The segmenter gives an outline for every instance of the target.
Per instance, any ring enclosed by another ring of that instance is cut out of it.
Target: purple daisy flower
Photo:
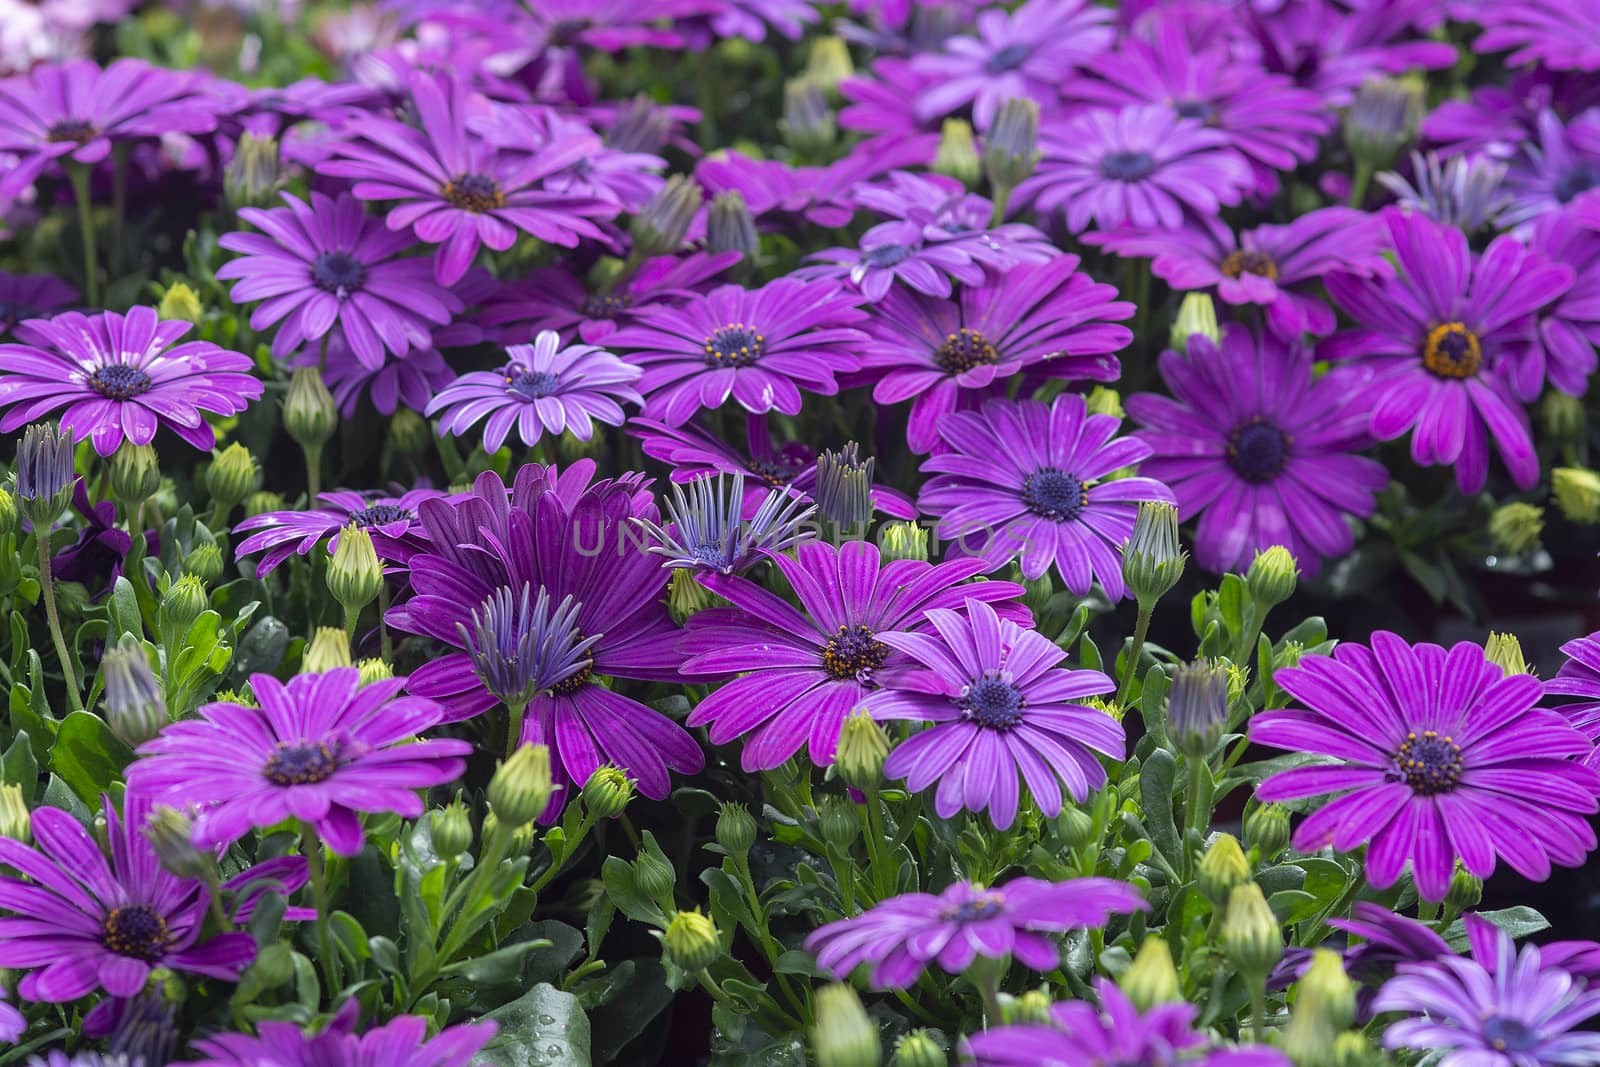
[[[1409,860],[1418,891],[1426,901],[1444,900],[1457,858],[1475,876],[1486,879],[1496,868],[1497,855],[1525,877],[1543,881],[1554,863],[1575,867],[1597,843],[1586,816],[1597,810],[1600,774],[1578,762],[1593,746],[1558,713],[1537,708],[1544,686],[1530,675],[1506,675],[1474,644],[1463,642],[1448,650],[1433,644],[1409,645],[1393,633],[1378,631],[1367,646],[1343,642],[1331,656],[1306,656],[1297,667],[1278,670],[1274,681],[1306,708],[1262,713],[1250,722],[1250,740],[1294,751],[1333,756],[1338,763],[1285,770],[1262,781],[1255,795],[1266,802],[1341,794],[1301,822],[1294,835],[1294,847],[1310,853],[1327,846],[1346,852],[1366,843],[1366,878],[1380,890],[1394,884]]]
[[[292,817],[313,828],[330,849],[341,855],[355,855],[365,840],[358,812],[389,813],[416,819],[425,809],[416,791],[450,781],[460,775],[472,745],[455,739],[415,740],[417,734],[439,723],[444,709],[429,699],[397,696],[407,679],[394,677],[363,686],[355,668],[340,668],[321,674],[300,674],[285,684],[266,674],[251,675],[250,684],[260,708],[218,702],[201,707],[197,718],[173,723],[137,750],[141,757],[129,771],[129,788],[148,791],[154,798],[200,809],[193,826],[196,845],[220,848],[239,839],[255,827],[268,826]]]
[[[27,319],[42,317],[73,305],[80,298],[76,289],[53,275],[21,275],[0,271],[0,337],[4,335],[19,323]]]
[[[1564,125],[1552,110],[1546,108],[1537,113],[1536,137],[1523,144],[1519,153],[1510,160],[1504,179],[1504,188],[1512,200],[1498,221],[1505,227],[1529,223],[1545,215],[1560,211],[1577,197],[1600,184],[1600,114],[1586,113]]]
[[[606,146],[588,123],[546,107],[523,105],[499,105],[490,110],[487,115],[469,120],[469,128],[508,153],[536,156],[551,146],[578,140],[587,144],[584,153],[569,167],[546,177],[544,185],[549,191],[608,201],[627,211],[637,211],[665,182],[657,172],[666,167],[666,161],[649,153],[623,152]]]
[[[355,180],[352,191],[358,199],[401,201],[386,216],[391,230],[411,230],[421,242],[442,245],[435,260],[435,280],[446,286],[463,278],[482,244],[497,252],[512,248],[519,230],[548,243],[572,248],[580,237],[602,238],[592,219],[608,218],[616,214],[617,205],[600,200],[546,191],[539,186],[542,179],[571,167],[590,147],[587,137],[568,137],[548,145],[538,154],[507,153],[468,131],[468,118],[475,105],[466,84],[457,78],[419,73],[411,80],[411,103],[421,128],[382,116],[367,116],[350,123],[335,147],[337,158],[323,165],[321,173]]]
[[[720,0],[721,10],[709,16],[709,26],[717,38],[739,38],[757,43],[764,42],[768,26],[790,40],[798,40],[804,35],[807,26],[816,24],[822,18],[811,0]]]
[[[1254,305],[1264,308],[1266,323],[1275,335],[1286,341],[1299,341],[1306,333],[1322,337],[1335,330],[1336,316],[1319,295],[1324,276],[1335,270],[1358,277],[1386,277],[1393,272],[1383,254],[1386,231],[1378,218],[1349,208],[1333,207],[1311,211],[1284,225],[1264,225],[1237,233],[1219,219],[1191,220],[1179,228],[1126,228],[1086,234],[1083,243],[1102,247],[1122,257],[1149,257],[1153,273],[1175,290],[1213,289],[1222,301],[1233,306]]]
[[[456,379],[456,373],[438,350],[432,347],[413,348],[401,357],[388,356],[377,370],[366,366],[342,343],[334,342],[328,346],[325,381],[341,413],[348,418],[356,413],[363,395],[367,396],[375,410],[384,415],[392,415],[401,404],[414,411],[422,411],[437,393]],[[317,363],[318,353],[306,351],[307,362]]]
[[[1242,570],[1257,552],[1278,544],[1288,548],[1307,575],[1317,573],[1320,557],[1339,558],[1354,546],[1354,534],[1345,516],[1369,517],[1375,509],[1375,494],[1389,483],[1388,472],[1380,462],[1353,454],[1370,444],[1364,372],[1348,367],[1314,378],[1311,353],[1267,334],[1257,338],[1244,326],[1230,323],[1219,346],[1200,334],[1190,337],[1187,355],[1168,350],[1160,358],[1160,370],[1172,396],[1144,393],[1127,398],[1128,413],[1144,427],[1135,435],[1153,450],[1140,472],[1170,486],[1184,521],[1199,517],[1195,537],[1197,562],[1214,573]]]
[[[499,449],[514,426],[523,444],[531,447],[546,433],[557,435],[570,431],[579,442],[593,438],[595,421],[617,427],[627,418],[620,403],[643,404],[643,399],[632,387],[642,372],[603,349],[583,344],[562,347],[556,331],[542,331],[532,345],[512,345],[505,350],[510,360],[500,371],[469,372],[441,390],[427,406],[425,415],[440,415],[439,431],[461,436],[487,417],[483,432],[483,449],[490,454]]]
[[[122,314],[108,311],[90,315],[70,311],[49,319],[29,319],[14,329],[20,343],[0,345],[0,406],[10,407],[0,422],[0,432],[10,432],[62,408],[60,427],[71,430],[75,440],[91,439],[99,456],[111,456],[125,439],[148,445],[163,425],[195,448],[208,449],[216,442],[213,430],[203,413],[234,416],[262,395],[263,384],[248,372],[255,366],[251,358],[204,341],[176,343],[194,327],[180,320],[159,321],[155,309],[141,306]]]
[[[671,479],[676,482],[691,481],[712,473],[754,475],[745,485],[743,518],[751,519],[772,490],[782,488],[813,502],[817,479],[817,452],[813,447],[795,440],[774,445],[766,416],[752,416],[746,419],[748,450],[742,451],[693,423],[678,428],[638,417],[628,423],[628,432],[639,438],[645,454],[672,466]],[[868,487],[872,504],[879,511],[894,519],[914,520],[919,513],[908,495],[877,481]]]
[[[1372,1004],[1378,989],[1393,973],[1399,963],[1425,962],[1454,953],[1452,949],[1430,926],[1371,902],[1359,901],[1352,905],[1350,918],[1330,917],[1327,921],[1330,926],[1350,936],[1342,952],[1342,962],[1348,975],[1361,984],[1356,991],[1356,1020],[1363,1025],[1373,1017]],[[1313,959],[1313,948],[1290,946],[1268,977],[1267,990],[1283,991],[1304,976]],[[1470,930],[1474,916],[1466,918]]]
[[[1114,682],[1100,671],[1060,669],[1067,653],[1039,633],[1002,618],[987,603],[967,599],[964,613],[935,608],[924,612],[933,632],[885,633],[878,640],[920,665],[885,677],[885,688],[867,695],[862,705],[877,719],[925,722],[935,724],[899,743],[890,753],[883,770],[887,778],[906,778],[906,789],[918,793],[938,783],[934,806],[939,817],[949,819],[961,810],[987,811],[997,830],[1010,829],[1018,810],[1020,776],[1041,813],[1053,817],[1062,811],[1062,783],[1079,804],[1106,782],[1106,773],[1095,753],[1122,760],[1126,744],[1122,725],[1104,712],[1082,705],[1081,698],[1114,691]]]
[[[839,110],[837,119],[839,128],[867,133],[870,137],[855,148],[855,152],[869,152],[883,145],[903,142],[909,138],[919,138],[926,147],[925,163],[931,162],[937,150],[940,122],[920,119],[915,112],[915,100],[939,79],[934,76],[917,70],[910,60],[892,56],[881,56],[872,63],[870,74],[859,74],[843,79],[837,90],[847,102]]]
[[[77,582],[96,590],[108,589],[122,574],[125,561],[133,543],[132,534],[118,526],[115,504],[111,501],[91,502],[84,479],[76,478],[71,504],[80,519],[73,544],[57,551],[51,559],[51,574],[56,580]],[[156,530],[143,532],[147,556],[159,556],[159,540]]]
[[[266,576],[291,555],[307,555],[319,541],[327,537],[330,556],[336,548],[339,531],[351,523],[368,531],[379,558],[402,565],[428,545],[427,531],[418,521],[417,510],[422,501],[445,496],[440,490],[414,489],[397,497],[343,490],[323,493],[317,498],[325,507],[307,510],[268,512],[245,518],[233,527],[235,533],[248,534],[235,548],[237,559],[265,551],[257,567],[257,578]]]
[[[573,663],[573,672],[547,679],[526,705],[520,741],[549,745],[557,790],[543,818],[557,818],[566,800],[604,763],[615,764],[637,781],[640,794],[662,800],[671,789],[669,770],[692,774],[702,768],[705,756],[692,736],[665,715],[598,681],[600,677],[677,682],[681,656],[672,648],[677,631],[663,603],[669,572],[632,528],[632,518],[659,519],[647,481],[638,475],[590,484],[595,464],[585,459],[562,471],[534,464],[521,467],[510,490],[492,471],[480,476],[471,493],[453,500],[424,502],[420,511],[433,546],[409,561],[415,597],[389,611],[388,622],[401,630],[430,636],[455,651],[433,659],[410,676],[408,691],[442,701],[451,721],[477,716],[501,703],[474,662],[467,635],[476,633],[492,599],[544,601],[576,605],[561,617],[568,625],[530,630],[534,621],[525,611],[487,635],[515,646],[525,638],[539,646],[547,662]]]
[[[700,408],[716,409],[732,398],[746,411],[758,414],[773,410],[793,416],[801,410],[801,390],[831,396],[839,391],[834,375],[857,366],[853,350],[866,336],[852,327],[866,318],[851,294],[830,283],[781,278],[753,291],[736,285],[720,286],[704,297],[696,295],[677,306],[652,308],[637,325],[622,328],[607,340],[612,348],[633,350],[628,361],[645,368],[637,387],[647,397],[643,414],[674,426],[683,424]]]
[[[1567,210],[1546,215],[1534,224],[1529,248],[1549,261],[1567,265],[1574,274],[1573,286],[1538,313],[1537,342],[1529,346],[1521,361],[1513,361],[1531,379],[1537,378],[1570,395],[1582,397],[1597,366],[1596,347],[1600,345],[1600,198],[1584,197]]]
[[[1119,551],[1132,532],[1139,501],[1173,501],[1168,487],[1146,476],[1100,480],[1151,455],[1150,445],[1131,437],[1113,438],[1121,421],[1110,415],[1089,415],[1083,397],[1064,393],[1050,405],[1034,400],[989,399],[979,412],[954,412],[939,422],[939,435],[950,450],[924,460],[921,470],[934,474],[924,485],[918,500],[920,511],[940,519],[935,532],[958,552],[979,557],[985,570],[993,571],[1019,555],[1023,577],[1036,580],[1053,566],[1074,595],[1085,596],[1097,578],[1111,600],[1120,600],[1125,594]]]
[[[1115,37],[1112,11],[1083,0],[1029,0],[1012,12],[992,8],[976,16],[976,37],[952,36],[945,41],[942,52],[919,55],[912,59],[912,68],[936,80],[915,101],[916,115],[924,121],[940,118],[971,104],[975,126],[987,130],[1000,106],[1011,97],[1033,99],[1047,109],[1058,100],[1058,88],[1073,70],[1111,46]]]
[[[933,299],[896,289],[872,308],[861,360],[862,373],[878,380],[872,396],[876,404],[889,405],[912,400],[906,441],[914,452],[927,453],[938,443],[938,423],[946,415],[992,392],[993,386],[1026,368],[1042,369],[1053,377],[1111,382],[1121,373],[1115,353],[1132,341],[1132,331],[1116,322],[1133,317],[1134,305],[1116,299],[1115,287],[1096,283],[1079,269],[1079,257],[1063,254],[1045,264],[1020,266],[977,287],[963,288],[956,300]]]
[[[1576,980],[1566,971],[1546,964],[1537,945],[1524,945],[1519,953],[1509,933],[1493,930],[1494,954],[1489,959],[1448,955],[1426,963],[1402,963],[1374,1001],[1376,1012],[1404,1012],[1408,1017],[1386,1027],[1383,1042],[1387,1049],[1443,1050],[1438,1067],[1551,1067],[1600,1062],[1600,1034],[1579,1029],[1586,1021],[1600,1014],[1600,989]]]
[[[876,545],[852,541],[837,547],[814,541],[798,545],[794,554],[772,557],[799,601],[799,609],[749,580],[735,575],[703,574],[697,580],[733,605],[699,612],[689,619],[678,648],[687,658],[680,669],[685,676],[709,678],[737,676],[699,702],[687,721],[690,727],[710,724],[710,741],[719,745],[748,734],[740,764],[748,771],[773,769],[805,747],[815,766],[831,764],[844,719],[877,685],[876,672],[907,665],[880,636],[927,627],[929,609],[960,607],[970,598],[987,602],[1014,600],[1022,591],[1015,583],[996,581],[962,584],[983,569],[977,560],[956,560],[937,565],[908,559],[884,563]],[[1026,621],[1026,610],[1007,604],[1006,616]]]
[[[1256,180],[1245,158],[1231,148],[1223,132],[1182,116],[1168,106],[1143,106],[1115,110],[1095,110],[1062,121],[1041,125],[1039,147],[1042,154],[1036,173],[1017,188],[1018,203],[1032,202],[1037,210],[1048,213],[1062,208],[1067,227],[1076,234],[1094,222],[1102,229],[1124,226],[1177,228],[1183,221],[1185,208],[1202,217],[1215,216],[1223,206],[1235,205]]]
[[[1573,727],[1594,743],[1600,744],[1600,632],[1562,644],[1560,650],[1566,658],[1555,677],[1545,683],[1545,693],[1554,696],[1577,698],[1577,702],[1563,704],[1559,709]],[[1585,764],[1600,771],[1600,747],[1582,756]]]
[[[1371,368],[1372,431],[1380,440],[1392,440],[1412,429],[1411,453],[1418,465],[1453,464],[1461,491],[1476,494],[1486,482],[1490,437],[1517,485],[1527,490],[1538,480],[1538,465],[1526,416],[1516,397],[1536,398],[1542,384],[1528,368],[1543,367],[1542,348],[1536,338],[1532,313],[1564,293],[1573,280],[1570,267],[1543,262],[1509,236],[1496,239],[1481,256],[1473,254],[1462,231],[1421,216],[1389,210],[1382,213],[1399,269],[1398,276],[1380,279],[1330,273],[1326,285],[1335,303],[1362,327],[1335,335],[1318,346],[1318,359],[1354,359]]]
[[[989,960],[1012,957],[1035,972],[1049,972],[1061,966],[1060,947],[1050,936],[1085,927],[1104,927],[1112,915],[1149,909],[1136,887],[1108,878],[1091,877],[1052,882],[1021,876],[1001,886],[985,888],[969,882],[957,882],[938,894],[908,893],[886,899],[862,914],[823,925],[808,936],[805,947],[816,955],[819,967],[842,981],[863,962],[872,964],[871,983],[878,988],[904,988],[913,984],[932,962],[951,974],[962,974],[979,955]]]
[[[963,1051],[972,1067],[1032,1067],[1073,1064],[1082,1067],[1111,1067],[1122,1064],[1174,1067],[1181,1062],[1186,1067],[1288,1067],[1289,1061],[1278,1051],[1262,1046],[1234,1048],[1207,1048],[1208,1037],[1192,1029],[1198,1007],[1188,1003],[1161,1003],[1142,1014],[1112,980],[1096,977],[1094,987],[1099,1007],[1080,1000],[1051,1004],[1049,1025],[1028,1023],[998,1026],[963,1039]]]
[[[1311,0],[1274,6],[1246,7],[1243,22],[1254,37],[1262,64],[1267,70],[1291,76],[1298,84],[1319,93],[1330,107],[1347,107],[1361,83],[1376,73],[1399,75],[1416,68],[1427,70],[1448,69],[1459,60],[1455,44],[1418,38],[1417,28],[1439,22],[1439,4],[1434,0],[1386,0],[1380,3],[1347,4]]]
[[[24,1015],[6,999],[4,994],[0,994],[0,1040],[10,1044],[17,1043],[27,1029],[27,1021]]]
[[[218,244],[241,255],[216,271],[218,280],[238,279],[229,296],[237,303],[262,301],[250,319],[251,328],[260,331],[281,321],[272,345],[274,355],[283,359],[332,333],[369,369],[381,368],[387,351],[399,356],[430,344],[432,330],[447,323],[463,306],[453,293],[434,282],[431,260],[400,255],[415,246],[410,234],[390,231],[377,219],[367,216],[360,201],[346,194],[335,199],[313,192],[310,205],[285,192],[287,208],[239,210],[239,217],[264,233],[235,232],[222,235]]]
[[[224,100],[208,91],[213,77],[207,72],[182,72],[153,67],[140,59],[122,58],[103,69],[89,59],[41,65],[29,74],[0,81],[0,152],[17,153],[21,160],[0,179],[0,198],[12,198],[33,183],[45,169],[58,161],[87,165],[97,164],[109,157],[113,144],[174,134],[201,134],[215,129]]]
[[[421,1016],[401,1016],[358,1035],[355,1030],[360,1008],[357,1000],[348,998],[322,1032],[308,1037],[297,1024],[275,1021],[260,1022],[257,1034],[223,1033],[195,1041],[194,1049],[202,1058],[188,1061],[190,1067],[366,1067],[466,1067],[498,1030],[493,1020],[449,1026],[432,1038],[426,1038],[431,1021]]]
[[[792,167],[779,160],[755,160],[731,150],[721,150],[696,164],[695,180],[704,187],[708,199],[723,191],[740,191],[753,218],[767,226],[783,222],[808,223],[826,227],[847,227],[855,213],[855,192],[865,181],[901,168],[926,165],[930,148],[925,138],[913,137],[886,141],[869,153],[856,151],[825,167]]]
[[[1585,0],[1520,0],[1516,4],[1484,3],[1474,8],[1474,19],[1485,28],[1473,45],[1474,52],[1485,53],[1514,50],[1506,60],[1508,65],[1538,64],[1551,70],[1592,72],[1600,69],[1600,11]]]
[[[118,998],[137,994],[157,966],[234,982],[257,954],[254,938],[246,933],[219,934],[199,942],[211,897],[204,881],[181,878],[165,871],[141,830],[150,809],[149,799],[130,791],[121,816],[107,797],[102,801],[110,861],[87,830],[64,810],[43,805],[32,812],[32,828],[37,850],[10,838],[0,839],[0,862],[17,874],[0,877],[0,905],[14,914],[0,919],[0,967],[31,970],[20,982],[19,994],[29,1001],[70,1002],[102,988]]]

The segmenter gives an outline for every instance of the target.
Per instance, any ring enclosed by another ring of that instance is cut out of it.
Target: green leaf
[[[632,866],[619,856],[608,856],[602,867],[602,880],[609,898],[616,908],[630,919],[659,927],[665,927],[667,921],[658,906],[637,890]]]
[[[99,799],[96,799],[93,810],[81,800],[59,775],[51,774],[40,800],[40,805],[64,809],[82,824],[89,825],[94,820],[94,811],[99,811]]]
[[[611,973],[619,980],[605,992],[604,1002],[590,1012],[593,1034],[593,1060],[596,1067],[614,1062],[638,1062],[632,1058],[622,1061],[618,1059],[627,1046],[645,1032],[673,1001],[673,991],[666,985],[664,970],[658,960],[637,957],[620,965]]]
[[[1474,912],[1477,916],[1488,921],[1517,939],[1548,929],[1551,924],[1540,912],[1528,906],[1516,906],[1498,910]],[[1468,946],[1468,939],[1463,919],[1457,918],[1442,935],[1455,952],[1464,952]]]
[[[797,974],[812,978],[824,978],[824,974],[818,969],[814,955],[809,951],[792,949],[782,953],[773,964],[773,970],[780,974]]]
[[[7,784],[21,786],[25,800],[31,801],[38,786],[39,767],[28,733],[24,730],[19,730],[11,745],[0,759],[0,775]]]
[[[108,644],[115,644],[123,633],[142,639],[144,635],[142,616],[133,585],[125,576],[119,576],[108,601],[110,628],[108,635]]]
[[[1314,896],[1302,890],[1294,889],[1273,893],[1268,899],[1268,904],[1282,923],[1292,925],[1313,917],[1319,914],[1325,905]]]
[[[1156,749],[1142,766],[1140,774],[1140,795],[1144,816],[1144,823],[1153,845],[1170,864],[1176,864],[1181,854],[1181,845],[1173,813],[1173,789],[1176,773],[1176,762],[1170,752],[1164,749]]]
[[[50,754],[50,768],[88,805],[93,807],[99,804],[100,795],[109,790],[133,758],[132,750],[112,734],[106,723],[97,716],[87,712],[72,712],[61,724]]]
[[[476,1067],[592,1067],[590,1024],[576,997],[541,982],[516,1000],[487,1014],[484,1018],[499,1025],[497,1034],[473,1062]]]
[[[1240,634],[1244,629],[1244,614],[1249,598],[1246,582],[1238,575],[1230,573],[1224,575],[1218,592],[1217,604],[1221,617],[1231,634]]]

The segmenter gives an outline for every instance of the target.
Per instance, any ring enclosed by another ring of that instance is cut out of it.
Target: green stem
[[[564,855],[569,857],[575,854],[578,847],[583,841],[594,824],[591,818],[585,815],[580,821],[571,841],[564,846]],[[531,888],[536,896],[565,865],[552,862],[533,882]]]
[[[322,957],[322,969],[331,994],[336,993],[341,984],[339,963],[333,944],[329,925],[330,909],[322,844],[313,826],[305,823],[302,827],[302,851],[307,861],[313,900],[317,913],[315,925],[319,953]]]
[[[506,753],[508,758],[517,751],[519,747],[526,707],[525,703],[508,703],[508,742]]]
[[[1254,650],[1262,631],[1267,613],[1253,601],[1246,608],[1245,626],[1232,661],[1240,667],[1249,667],[1254,661]]]
[[[40,573],[40,586],[45,605],[48,624],[61,668],[70,705],[73,711],[83,711],[78,684],[60,622],[53,584],[50,562],[49,529],[41,529],[36,532]]]
[[[1265,1044],[1265,1016],[1266,1012],[1265,995],[1265,978],[1252,976],[1249,980],[1252,1020],[1252,1038],[1255,1044]]]
[[[734,864],[752,917],[758,928],[753,931],[760,943],[769,963],[775,966],[783,948],[772,935],[765,922],[765,915],[748,861],[748,855],[734,857]],[[787,976],[774,970],[774,977],[780,990],[792,1006],[803,1016],[809,1017],[809,1012],[806,1003],[795,991]]]
[[[880,806],[879,791],[875,787],[866,791],[866,800],[864,806],[864,816],[869,862],[872,868],[872,882],[878,901],[884,900],[893,894],[893,885],[886,844],[887,840]]]
[[[315,507],[317,499],[320,493],[321,473],[322,445],[303,445],[305,461],[308,499],[308,507]]]
[[[1007,961],[1004,957],[998,960],[980,956],[968,970],[968,976],[979,991],[984,1011],[984,1029],[1004,1025],[1004,1013],[999,998],[999,984]]]
[[[998,184],[993,188],[993,212],[991,226],[997,227],[1004,223],[1010,197],[1012,193],[1012,187],[1006,185]]]
[[[1138,610],[1135,629],[1128,658],[1117,694],[1117,705],[1124,710],[1131,688],[1132,682],[1136,673],[1153,612],[1141,605]]]
[[[84,164],[72,163],[67,167],[76,202],[85,263],[85,304],[91,308],[98,308],[100,304],[97,255],[90,196],[90,180],[91,168]]]
[[[1201,758],[1190,757],[1188,761],[1189,769],[1189,790],[1186,808],[1186,830],[1182,855],[1186,869],[1192,871],[1194,864],[1193,858],[1188,849],[1187,842],[1189,835],[1187,831],[1195,831],[1203,841],[1203,836],[1211,816],[1210,805],[1201,804],[1202,780],[1205,763]]]
[[[1358,209],[1364,201],[1367,189],[1373,173],[1373,168],[1370,164],[1357,160],[1351,186],[1349,206]]]

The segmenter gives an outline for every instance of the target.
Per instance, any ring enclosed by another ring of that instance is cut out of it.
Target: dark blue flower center
[[[552,373],[536,371],[530,369],[518,368],[512,373],[514,366],[506,372],[506,385],[509,390],[529,399],[534,399],[551,395],[556,391],[560,383],[558,376]]]
[[[367,279],[367,267],[352,254],[341,251],[325,251],[318,254],[312,264],[311,273],[313,281],[320,289],[342,296],[361,287]]]
[[[1521,1020],[1501,1015],[1492,1015],[1483,1021],[1483,1033],[1493,1048],[1500,1052],[1529,1052],[1538,1047],[1541,1042],[1539,1033]]]
[[[76,119],[65,119],[51,126],[48,132],[48,141],[60,143],[69,142],[81,145],[86,144],[100,132],[89,122]]]
[[[360,527],[380,526],[400,521],[408,521],[414,517],[410,510],[402,506],[394,504],[381,503],[368,506],[351,514],[349,518],[351,522]]]
[[[1151,153],[1140,151],[1116,151],[1104,156],[1101,163],[1101,170],[1104,177],[1114,180],[1131,182],[1141,180],[1151,175],[1156,169],[1155,161]]]
[[[1016,69],[1028,58],[1032,51],[1032,45],[1018,43],[1007,46],[994,53],[986,62],[986,72],[997,74]]]
[[[1180,117],[1196,120],[1206,124],[1214,124],[1217,118],[1216,108],[1208,101],[1196,99],[1175,101],[1173,106],[1175,111]]]
[[[1026,702],[1020,690],[1012,683],[997,677],[985,677],[972,682],[967,688],[959,703],[968,718],[982,727],[1002,731],[1009,730],[1023,719]]]
[[[993,919],[1004,912],[1005,899],[1003,894],[998,891],[989,891],[956,905],[944,908],[939,916],[945,922],[969,923]]]
[[[1287,460],[1292,439],[1273,424],[1257,417],[1237,427],[1230,436],[1227,446],[1228,462],[1244,481],[1255,483],[1270,481],[1281,472]]]
[[[313,744],[280,742],[263,769],[263,774],[269,781],[282,786],[313,784],[327,780],[339,768],[339,756],[334,747],[326,743]]]
[[[762,356],[764,345],[764,336],[743,322],[721,326],[705,339],[704,348],[707,364],[719,367],[744,367],[755,363]]]
[[[1043,469],[1025,477],[1021,496],[1028,509],[1038,515],[1058,522],[1073,520],[1088,503],[1087,487],[1074,475],[1054,469]]]
[[[557,695],[570,695],[576,693],[591,681],[594,674],[591,659],[573,673],[554,685],[550,687],[550,693]],[[581,643],[585,638],[581,631],[574,630],[571,639],[572,643]]]
[[[152,389],[154,384],[150,376],[140,368],[124,364],[112,364],[97,368],[88,378],[88,386],[105,398],[122,401],[144,394]]]
[[[822,666],[833,679],[867,681],[873,672],[883,664],[890,652],[889,647],[875,639],[874,632],[865,625],[843,626],[825,643],[822,653]]]
[[[160,961],[165,954],[169,943],[169,932],[165,918],[147,905],[131,905],[112,909],[104,920],[101,938],[102,945],[112,953],[150,963]]]
[[[1600,184],[1600,168],[1582,164],[1559,176],[1554,187],[1554,194],[1560,203],[1566,204],[1576,197]]]
[[[799,472],[794,465],[771,459],[751,459],[746,464],[747,469],[770,488],[778,488],[788,485]]]
[[[1416,793],[1426,796],[1453,791],[1459,783],[1464,767],[1461,747],[1448,735],[1442,736],[1435,730],[1426,730],[1421,733],[1411,732],[1396,753],[1395,762],[1399,774]]]
[[[585,318],[607,320],[614,319],[631,306],[631,297],[627,294],[609,294],[607,295],[591,295],[585,298],[579,310]]]
[[[874,268],[883,268],[895,266],[905,260],[910,255],[910,249],[902,245],[892,244],[881,246],[861,252],[861,261],[863,265]]]
[[[980,332],[963,327],[958,332],[949,334],[944,342],[934,353],[935,362],[948,373],[959,374],[981,365],[991,365],[998,362],[999,355],[994,345]]]
[[[1482,361],[1482,349],[1478,337],[1461,322],[1450,322],[1434,327],[1428,334],[1422,355],[1426,368],[1440,378],[1463,379],[1476,375]]]
[[[492,178],[477,174],[466,174],[446,183],[441,192],[445,199],[453,206],[472,213],[484,213],[505,207],[506,198]]]

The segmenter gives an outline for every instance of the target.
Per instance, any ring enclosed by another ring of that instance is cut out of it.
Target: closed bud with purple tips
[[[1039,104],[1030,98],[1012,98],[1004,103],[984,138],[983,164],[985,173],[996,194],[996,204],[1003,204],[1008,193],[1033,174],[1040,157],[1038,146]]]
[[[280,181],[280,154],[278,142],[274,138],[245,132],[238,141],[234,155],[224,174],[224,192],[228,205],[236,211],[240,208],[265,208],[275,204]]]
[[[1371,77],[1362,83],[1344,121],[1344,137],[1347,148],[1360,165],[1370,169],[1390,165],[1400,148],[1414,137],[1421,120],[1423,104],[1423,86],[1416,80]]]
[[[737,190],[728,190],[715,194],[706,221],[706,247],[711,253],[737,252],[748,261],[754,259],[759,251],[759,234],[742,193]]]
[[[214,873],[215,863],[192,843],[193,821],[187,814],[175,807],[159,804],[153,807],[144,826],[139,828],[152,847],[163,869],[181,878],[192,879],[203,879]]]
[[[833,144],[837,134],[835,119],[822,87],[806,79],[793,79],[784,86],[784,114],[779,126],[785,142],[801,155],[813,155],[823,152]]]
[[[26,429],[18,446],[16,464],[16,495],[24,514],[37,529],[47,530],[70,504],[74,483],[73,443],[70,436],[61,434],[53,424],[35,424]]]
[[[632,222],[633,252],[636,257],[647,258],[674,253],[682,243],[694,216],[701,206],[703,195],[699,186],[690,177],[672,176],[644,206]]]
[[[842,531],[862,529],[870,522],[873,512],[871,490],[874,462],[872,458],[861,459],[857,443],[851,441],[838,451],[825,450],[818,456],[815,496],[819,513]]]
[[[1143,501],[1139,505],[1131,536],[1123,549],[1122,574],[1127,588],[1135,596],[1140,611],[1146,613],[1153,611],[1157,603],[1177,582],[1182,575],[1187,556],[1179,546],[1177,510],[1172,504],[1161,501]]]
[[[142,648],[134,646],[109,648],[101,659],[101,668],[106,720],[113,734],[130,747],[135,747],[155,737],[169,721],[161,686],[150,667],[148,658]]]

